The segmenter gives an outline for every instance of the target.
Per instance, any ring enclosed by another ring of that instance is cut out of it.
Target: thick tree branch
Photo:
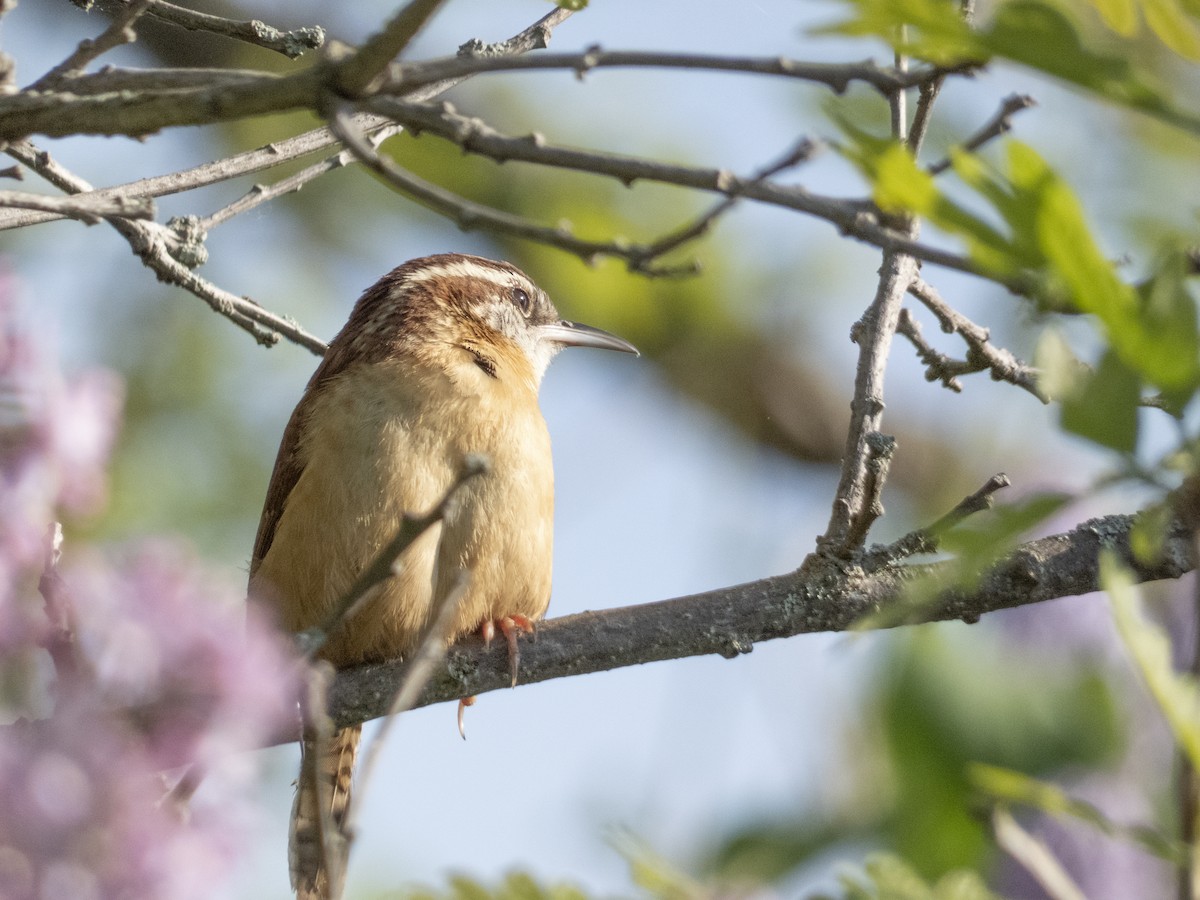
[[[916,578],[936,578],[950,571],[950,563],[892,566],[869,574],[852,566],[843,574],[796,572],[677,599],[561,617],[539,625],[538,640],[523,646],[521,680],[525,684],[657,661],[710,654],[731,658],[750,651],[761,641],[823,631],[846,631],[869,615],[874,623],[893,625],[914,620],[908,605],[908,587]],[[991,568],[972,590],[949,588],[915,612],[920,621],[961,620],[973,622],[986,613],[1099,590],[1098,562],[1101,549],[1113,550],[1142,582],[1177,577],[1197,567],[1191,533],[1181,525],[1171,529],[1159,561],[1149,564],[1135,557],[1128,544],[1135,517],[1116,515],[1085,522],[1072,531],[1028,542]],[[511,682],[506,652],[471,638],[453,646],[416,706],[443,702],[508,687]],[[340,671],[330,693],[330,713],[340,727],[383,715],[406,669],[404,662],[389,662]],[[900,609],[907,611],[903,618],[877,615]]]

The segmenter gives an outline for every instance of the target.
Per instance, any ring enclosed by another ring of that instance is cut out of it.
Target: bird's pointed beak
[[[628,352],[640,357],[640,352],[629,342],[609,332],[587,325],[564,320],[560,322],[538,326],[539,337],[565,346],[577,346]]]

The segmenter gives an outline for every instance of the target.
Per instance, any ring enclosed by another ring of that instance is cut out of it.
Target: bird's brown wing
[[[284,431],[264,502],[249,569],[251,581],[272,544],[278,524],[290,494],[299,480],[304,468],[300,444],[307,419],[319,386],[340,374],[354,361],[355,356],[336,338],[311,378]]]

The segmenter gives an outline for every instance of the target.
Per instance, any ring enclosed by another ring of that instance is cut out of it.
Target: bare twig
[[[242,197],[198,221],[198,227],[206,233],[216,226],[275,198],[299,190],[305,185],[328,172],[357,161],[357,157],[351,150],[346,149],[307,167],[296,173],[270,185],[256,184]],[[364,128],[363,135],[377,149],[385,140],[404,130],[402,126],[387,123],[368,132]]]
[[[47,211],[78,219],[88,224],[98,224],[105,215],[137,219],[153,219],[155,214],[155,204],[150,198],[106,197],[62,197],[18,191],[0,191],[0,207]]]
[[[42,91],[56,87],[62,82],[83,71],[87,65],[109,50],[136,40],[136,34],[133,25],[149,8],[155,0],[133,0],[122,4],[119,12],[108,28],[96,38],[83,40],[68,58],[48,72],[27,90]]]
[[[921,327],[909,309],[903,308],[898,319],[897,332],[912,343],[919,357],[926,367],[925,377],[927,381],[940,380],[945,388],[960,394],[963,388],[957,376],[980,370],[965,361],[954,359],[936,350],[925,340]]]
[[[885,565],[891,565],[915,555],[936,552],[939,548],[941,536],[968,517],[993,507],[995,493],[1012,483],[1005,473],[997,473],[977,490],[960,501],[955,507],[932,524],[908,533],[896,541],[884,546],[874,546],[864,557],[863,566],[866,571],[874,571]]]
[[[280,334],[316,352],[324,352],[325,344],[290,321],[271,313],[252,301],[229,294],[191,271],[171,254],[169,237],[173,233],[157,223],[145,223],[118,217],[108,217],[107,221],[128,241],[136,254],[166,282],[180,286],[204,300],[210,307],[250,333],[261,343],[269,345],[276,342]],[[92,186],[57,163],[47,154],[28,142],[21,141],[8,144],[5,151],[61,189],[73,193],[92,192]]]
[[[96,72],[72,76],[67,84],[57,86],[63,90],[68,90],[72,96],[90,96],[121,91],[171,91],[184,92],[190,90],[215,89],[235,86],[267,77],[262,72],[242,69],[180,68],[157,68],[135,69],[111,67],[107,66]]]
[[[336,144],[338,140],[327,127],[320,127],[290,138],[253,150],[184,170],[92,192],[91,196],[157,197],[183,192],[267,169],[325,149]],[[484,55],[495,55],[507,52],[520,53],[547,46],[554,27],[571,15],[568,10],[556,9],[520,32],[503,41],[487,44],[475,39],[463,45],[468,51]],[[0,231],[60,218],[60,215],[43,213],[13,213],[0,210]],[[367,136],[373,135],[382,130],[395,128],[389,117],[358,112],[354,117],[355,124]],[[459,78],[431,84],[412,95],[412,99],[418,101],[430,100],[465,79]],[[308,171],[338,167],[355,158],[351,153],[341,151]],[[287,192],[282,189],[272,195]]]
[[[866,462],[863,489],[864,498],[862,502],[860,514],[853,518],[846,541],[850,547],[859,547],[864,543],[869,529],[886,512],[882,503],[882,493],[896,448],[895,437],[877,432],[872,432],[866,435]]]
[[[309,659],[314,658],[340,624],[350,617],[373,588],[393,577],[398,557],[427,530],[446,516],[457,493],[466,483],[488,471],[490,464],[486,457],[478,454],[470,454],[464,459],[462,470],[434,507],[423,515],[405,513],[398,531],[391,541],[380,550],[372,560],[360,573],[354,582],[320,626],[301,632],[296,639],[302,653]]]
[[[395,58],[405,49],[421,28],[445,0],[410,0],[407,4],[397,13],[379,33],[371,37],[362,47],[334,65],[333,84],[334,89],[346,96],[355,97],[365,92]]]
[[[923,279],[916,278],[907,291],[922,302],[937,319],[944,332],[959,335],[968,347],[967,359],[959,365],[929,349],[940,359],[921,357],[927,366],[927,379],[941,378],[948,388],[956,390],[955,375],[987,370],[994,380],[1007,382],[1021,388],[1047,404],[1050,400],[1039,385],[1037,370],[1021,361],[1009,351],[991,343],[989,331],[968,319],[948,304],[932,286]]]
[[[906,141],[910,153],[915,157],[919,156],[931,122],[933,107],[944,83],[945,75],[939,74],[938,76],[921,83],[916,108]]]
[[[449,104],[422,104],[379,97],[366,103],[370,109],[405,124],[412,133],[430,133],[454,142],[468,151],[499,161],[518,160],[614,178],[627,186],[641,180],[692,188],[759,202],[809,214],[832,223],[841,233],[889,252],[910,255],[920,260],[981,277],[1002,285],[1016,293],[1030,293],[1037,281],[1028,274],[1003,275],[987,269],[969,257],[920,243],[913,236],[881,222],[878,213],[869,201],[828,197],[815,194],[798,185],[785,185],[769,180],[756,183],[752,176],[739,176],[725,169],[700,168],[594,151],[583,151],[548,144],[539,133],[517,138],[501,134],[480,119],[461,115]]]
[[[629,270],[652,277],[673,276],[695,274],[699,268],[698,262],[694,260],[681,266],[651,267],[650,262],[706,234],[717,220],[735,206],[740,198],[739,194],[733,194],[718,202],[693,222],[660,238],[644,248],[645,256],[639,259],[630,259]],[[818,146],[808,138],[802,138],[777,161],[768,165],[754,175],[750,183],[759,185],[771,177],[810,159]]]
[[[458,56],[493,57],[519,55],[549,46],[553,29],[573,15],[573,10],[560,7],[544,16],[527,29],[505,40],[491,43],[486,43],[478,39],[469,40],[458,47]]]
[[[627,260],[631,267],[640,266],[639,271],[651,272],[647,265],[657,254],[673,248],[673,243],[657,253],[652,246],[633,245],[622,239],[607,241],[594,241],[576,237],[565,222],[551,228],[531,220],[465,199],[439,186],[418,177],[397,165],[390,158],[381,155],[355,130],[350,116],[341,111],[333,114],[329,125],[362,164],[382,177],[388,184],[452,221],[463,231],[484,228],[532,240],[562,249],[574,254],[588,264],[593,264],[598,257],[609,256]]]
[[[297,58],[309,50],[319,48],[325,43],[325,30],[318,26],[308,26],[286,31],[272,27],[258,20],[239,21],[184,8],[162,0],[153,0],[149,13],[153,17],[191,31],[203,31],[237,40],[280,53],[290,58]],[[94,0],[95,5],[110,13],[118,12],[127,6],[126,0]]]
[[[1037,104],[1031,96],[1014,94],[1005,98],[999,110],[980,129],[961,145],[961,151],[972,152],[995,138],[1007,133],[1011,128],[1012,116],[1021,111]],[[952,160],[948,157],[929,166],[927,171],[935,175],[939,174],[952,166]]]
[[[454,618],[461,600],[469,586],[469,572],[461,569],[452,580],[444,597],[440,598],[420,639],[393,697],[384,720],[371,743],[364,752],[356,788],[358,798],[366,795],[366,788],[375,771],[380,753],[394,723],[400,714],[413,708],[423,693],[438,663],[444,658]],[[350,840],[354,840],[356,823],[361,802],[352,802],[347,815],[344,830]]]
[[[883,396],[884,373],[903,298],[909,286],[917,276],[917,261],[908,255],[889,252],[885,254],[876,295],[870,306],[852,330],[851,337],[860,347],[851,412],[851,420],[840,478],[827,531],[818,540],[818,550],[805,561],[806,566],[815,565],[819,558],[846,558],[859,549],[867,533],[861,522],[872,517],[873,495],[877,496],[882,485],[874,484],[870,470],[872,435],[879,434],[884,407]]]
[[[395,67],[380,91],[405,94],[411,89],[431,82],[477,74],[510,71],[569,70],[581,77],[593,69],[620,67],[649,68],[680,68],[690,70],[718,71],[788,78],[820,84],[841,94],[854,82],[866,83],[885,95],[923,83],[936,75],[936,70],[925,68],[908,73],[881,67],[872,62],[849,64],[818,63],[775,57],[745,57],[634,51],[605,51],[597,46],[578,53],[541,54],[529,56],[490,57],[476,54],[409,63]]]
[[[1005,808],[997,806],[992,815],[993,830],[998,845],[1024,868],[1037,882],[1051,900],[1086,900],[1085,896],[1047,846],[1021,827]]]
[[[325,149],[338,143],[337,138],[324,126],[290,138],[230,157],[180,171],[92,191],[87,196],[102,198],[117,196],[142,197],[160,197],[184,192],[268,169]],[[22,227],[63,217],[49,214],[13,214],[0,210],[0,230]],[[392,124],[386,117],[364,113],[355,117],[364,133],[371,134]]]

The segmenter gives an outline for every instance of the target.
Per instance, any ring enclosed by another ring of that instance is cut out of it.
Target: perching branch
[[[712,654],[731,658],[750,651],[760,641],[826,631],[847,631],[869,615],[876,627],[913,621],[906,588],[914,578],[933,578],[951,570],[952,562],[889,567],[868,573],[852,569],[837,577],[827,568],[811,575],[800,571],[676,599],[560,617],[540,624],[537,641],[523,647],[521,681],[526,684],[657,661]],[[1085,522],[1069,532],[1025,543],[992,567],[971,590],[949,587],[917,611],[919,621],[974,620],[987,613],[1099,590],[1098,557],[1103,549],[1114,551],[1140,582],[1176,578],[1196,568],[1196,553],[1189,531],[1180,525],[1170,529],[1159,560],[1149,563],[1134,555],[1128,542],[1136,517],[1116,515]],[[485,648],[478,638],[469,638],[452,647],[416,706],[422,706],[510,687],[511,677],[504,648]],[[399,661],[364,666],[339,672],[330,694],[330,713],[339,727],[382,716],[407,666]],[[906,610],[903,618],[877,615],[899,608]]]

